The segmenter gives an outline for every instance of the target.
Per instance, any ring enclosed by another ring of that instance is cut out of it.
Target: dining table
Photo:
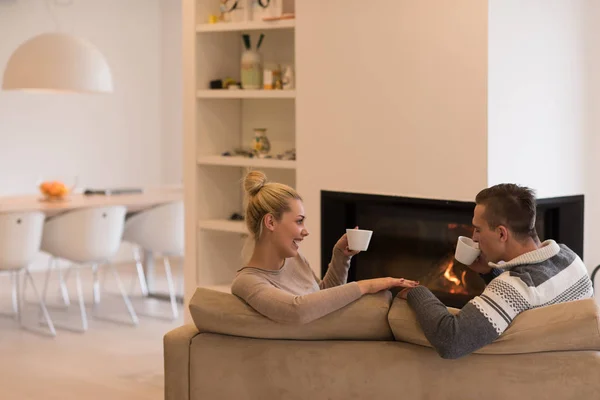
[[[41,193],[35,194],[10,195],[0,196],[0,213],[9,213],[39,211],[44,213],[47,218],[63,213],[83,208],[121,205],[126,207],[128,215],[159,205],[183,200],[183,187],[177,186],[164,186],[141,188],[133,190],[106,190],[106,194],[85,194],[84,191],[70,193],[63,199],[59,201],[48,201]],[[164,294],[155,292],[154,265],[154,255],[143,248],[143,263],[146,276],[149,295],[153,297],[164,298]],[[95,193],[104,192],[98,189]]]

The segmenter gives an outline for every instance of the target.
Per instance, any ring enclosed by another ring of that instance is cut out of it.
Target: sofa
[[[595,301],[590,299],[554,305],[527,311],[519,315],[510,326],[495,342],[459,359],[451,360],[441,358],[423,335],[414,313],[403,299],[393,299],[390,291],[367,296],[323,318],[304,325],[280,324],[263,317],[234,295],[198,288],[190,301],[189,308],[193,322],[168,332],[164,337],[165,400],[244,399],[374,399],[385,398],[432,399],[596,399],[600,399],[600,312]]]

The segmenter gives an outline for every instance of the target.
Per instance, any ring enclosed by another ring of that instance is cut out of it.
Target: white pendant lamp
[[[109,93],[113,91],[113,81],[109,66],[101,52],[90,43],[80,38],[63,33],[45,33],[27,40],[12,54],[5,69],[2,86],[4,90],[19,90],[88,93]]]

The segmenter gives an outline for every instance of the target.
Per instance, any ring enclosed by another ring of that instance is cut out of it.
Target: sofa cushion
[[[509,354],[532,353],[548,351],[579,350],[600,350],[600,310],[594,299],[586,299],[538,308],[526,311],[518,315],[500,337],[492,343],[476,351],[479,354]],[[389,323],[396,340],[431,347],[420,326],[413,311],[406,301],[395,297],[388,316]],[[449,308],[450,313],[457,314],[459,309]]]
[[[235,295],[211,290],[204,288],[197,288],[189,306],[192,319],[200,332],[208,332],[255,338],[278,339],[326,340],[330,339],[349,340],[393,340],[393,336],[388,323],[387,317],[392,297],[389,291],[382,292],[372,295],[367,295],[341,309],[319,319],[303,325],[293,324],[285,324],[273,321],[260,314]]]

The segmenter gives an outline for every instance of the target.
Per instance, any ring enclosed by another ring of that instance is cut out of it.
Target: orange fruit
[[[40,183],[39,188],[43,195],[55,197],[60,197],[64,196],[68,194],[69,190],[63,182],[59,181],[48,181]]]

